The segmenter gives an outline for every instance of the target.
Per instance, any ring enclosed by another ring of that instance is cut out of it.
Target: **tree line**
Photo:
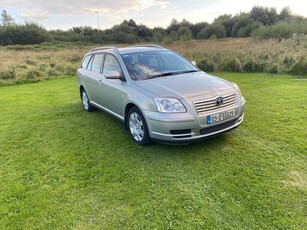
[[[252,37],[262,39],[274,38],[277,39],[286,39],[291,37],[295,34],[300,34],[307,35],[307,18],[292,13],[289,7],[285,7],[278,13],[275,8],[271,8],[259,6],[254,6],[249,13],[243,12],[233,16],[229,14],[220,15],[211,23],[204,22],[192,23],[185,19],[181,21],[173,19],[167,28],[158,27],[150,28],[145,25],[136,23],[133,19],[125,20],[121,23],[109,29],[100,30],[87,26],[72,27],[71,29],[65,31],[61,30],[47,30],[35,23],[17,24],[12,16],[4,9],[1,15],[0,34],[0,45],[31,44],[39,44],[43,42],[52,42],[56,41],[65,42],[79,42],[100,43],[104,44],[111,43],[129,43],[148,42],[169,43],[176,40],[203,39],[225,38],[232,37]]]

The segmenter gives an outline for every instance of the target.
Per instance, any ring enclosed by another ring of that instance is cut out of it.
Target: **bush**
[[[41,77],[42,75],[38,70],[34,69],[30,70],[29,70],[26,75],[26,78],[29,79],[36,79]]]
[[[180,26],[177,31],[177,38],[178,36],[179,40],[183,40],[184,41],[188,40],[192,38],[192,33],[188,26]]]
[[[260,63],[258,59],[258,61],[254,59],[250,59],[252,60],[247,61],[243,66],[242,70],[245,72],[263,72],[265,69],[265,65],[264,63]]]
[[[214,64],[211,60],[207,59],[203,59],[201,60],[197,63],[197,67],[204,71],[213,72],[215,68],[214,69]]]
[[[242,65],[240,60],[236,57],[232,58],[226,62],[224,69],[225,71],[236,72],[242,72]]]
[[[241,27],[237,32],[237,36],[240,37],[250,37],[253,32],[254,31],[261,27],[262,26],[260,22],[253,22],[244,27]]]
[[[75,75],[76,73],[77,67],[76,67],[73,65],[68,65],[65,72],[65,75]]]
[[[255,22],[246,14],[241,14],[243,15],[236,16],[236,22],[233,27],[232,29],[231,36],[234,37],[247,37],[248,35],[247,31],[247,27],[251,25],[251,24]]]
[[[77,61],[77,63],[81,62],[82,58],[82,56],[78,55],[71,55],[73,56],[69,56],[65,59],[68,61],[72,63],[76,63]]]
[[[261,39],[268,39],[272,38],[281,40],[282,39],[286,39],[291,37],[292,36],[293,30],[289,25],[284,25],[286,24],[282,23],[274,26],[265,26],[261,27],[253,32],[252,35],[254,38]]]
[[[15,24],[4,26],[0,26],[0,45],[9,45],[18,44],[22,45],[31,44],[39,44],[41,43],[49,40],[49,36],[46,30],[43,28],[34,23],[27,23],[24,25],[15,25]]]
[[[4,80],[15,79],[16,77],[16,73],[14,68],[10,68],[12,69],[8,69],[0,70],[0,79]]]
[[[40,63],[38,66],[38,70],[42,72],[44,72],[48,67],[49,66],[45,63]]]
[[[225,38],[226,36],[226,32],[225,28],[222,24],[218,23],[214,23],[201,30],[201,32],[199,34],[199,38],[205,39],[214,38]]]
[[[34,60],[28,59],[27,58],[26,63],[27,65],[36,66],[36,62]]]
[[[267,70],[265,71],[271,74],[276,74],[281,73],[280,68],[278,65],[279,64],[274,63],[270,65],[267,65]]]
[[[307,61],[306,59],[302,59],[300,60],[295,64],[293,66],[290,71],[293,74],[303,75],[307,74]]]
[[[52,68],[47,70],[47,75],[50,76],[58,76],[61,74],[55,70],[57,69]]]
[[[269,39],[271,38],[280,40],[285,39],[291,38],[293,35],[298,34],[303,34],[307,35],[307,22],[298,22],[294,21],[290,22],[286,22],[282,21],[284,22],[279,22],[278,24],[271,26],[265,26],[261,27],[253,32],[252,35],[254,38],[261,39]]]

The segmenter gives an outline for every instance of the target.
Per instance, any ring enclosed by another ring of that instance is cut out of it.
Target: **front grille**
[[[199,115],[206,113],[213,112],[220,109],[226,109],[236,104],[236,94],[229,94],[231,95],[222,96],[223,98],[223,103],[220,105],[216,105],[216,98],[208,100],[202,100],[194,102],[194,106],[196,110]]]

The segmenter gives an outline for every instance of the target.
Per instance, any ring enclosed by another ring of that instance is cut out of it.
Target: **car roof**
[[[147,52],[161,50],[166,50],[165,48],[159,45],[151,44],[147,44],[143,45],[136,45],[125,47],[118,48],[114,46],[106,46],[94,48],[89,51],[89,53],[99,52],[104,51],[111,51],[116,52],[122,55],[127,54],[141,52]]]
[[[141,52],[147,52],[161,50],[165,50],[165,48],[160,48],[144,47],[128,47],[124,48],[119,48],[118,51],[119,53],[123,55],[123,54],[127,54]]]

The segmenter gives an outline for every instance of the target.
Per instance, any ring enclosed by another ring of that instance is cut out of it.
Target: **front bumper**
[[[146,113],[148,127],[151,139],[155,140],[159,142],[178,144],[183,144],[192,142],[199,139],[203,139],[212,137],[229,131],[238,127],[242,123],[244,118],[245,103],[244,101],[243,107],[236,107],[236,114],[237,114],[234,118],[218,123],[209,125],[200,123],[200,120],[204,120],[204,117],[196,117],[187,113],[183,114],[165,114],[150,112]]]

